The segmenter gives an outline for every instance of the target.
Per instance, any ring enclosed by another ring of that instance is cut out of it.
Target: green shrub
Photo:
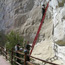
[[[10,51],[12,50],[12,47],[13,49],[18,42],[21,46],[22,48],[23,46],[23,40],[24,42],[23,36],[22,38],[19,34],[12,31],[13,32],[11,32],[6,36],[7,40],[6,44],[6,48]]]
[[[16,33],[12,31],[11,33],[10,31],[10,33],[6,35],[6,45],[5,46],[9,54],[9,59],[10,63],[11,61],[12,56],[11,58],[12,54],[11,56],[12,51],[11,53],[12,49],[14,49],[15,45],[19,43],[22,48],[24,48],[24,47],[26,43],[26,40],[24,44],[23,45],[24,39],[24,38],[17,33]],[[14,52],[13,56],[14,54],[13,59],[16,60],[14,57],[16,55]],[[14,65],[16,65],[15,61],[13,64]],[[23,58],[23,57],[22,56],[22,58]]]

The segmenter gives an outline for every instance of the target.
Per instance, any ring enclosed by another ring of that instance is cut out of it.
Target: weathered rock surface
[[[65,23],[64,25],[65,19],[65,7],[63,8],[58,8],[56,11],[57,14],[54,15],[54,20],[55,18],[54,25],[54,40],[57,44],[61,45],[65,45],[65,39],[64,41],[65,37]]]
[[[10,31],[15,28],[19,27],[25,23],[27,18],[28,18],[28,12],[33,8],[34,4],[34,0],[24,0],[26,1],[22,0],[13,0],[15,1],[11,0],[1,0],[0,5],[1,5],[0,8],[0,15],[1,13],[0,20],[0,25],[1,23],[0,27],[1,31],[4,27],[5,29],[3,30],[6,30],[6,33]],[[29,6],[30,6],[30,7],[29,8]],[[3,19],[3,17],[4,17],[4,18]]]
[[[2,29],[6,31],[6,33],[11,32],[9,31],[13,30],[20,33],[21,35],[25,37],[25,39],[30,41],[32,43],[36,34],[37,31],[40,24],[40,23],[42,16],[41,4],[44,2],[46,5],[48,1],[49,0],[43,0],[45,1],[39,0],[13,0],[15,1],[11,0],[0,0],[0,15],[1,13],[0,20],[0,30],[2,30]],[[64,4],[65,0],[51,0],[49,4],[49,6],[48,10],[46,14],[45,20],[44,22],[41,30],[37,41],[38,43],[35,47],[33,52],[32,55],[33,55],[42,59],[43,59],[47,60],[52,61],[51,59],[52,57],[55,58],[55,54],[59,59],[52,60],[54,61],[52,62],[59,63],[59,65],[63,65],[64,61],[65,63],[64,55],[65,55],[64,51],[61,52],[62,49],[65,49],[61,46],[60,46],[61,48],[60,52],[59,50],[59,46],[57,45],[64,45],[65,45],[65,23],[64,25],[65,21],[65,8]],[[57,48],[56,48],[53,46],[51,45],[55,45],[52,43],[56,43]],[[53,24],[54,26],[54,32],[53,29]],[[52,37],[52,31],[53,33],[53,38]],[[52,42],[52,38],[53,40]],[[39,47],[39,51],[38,49]],[[58,47],[58,51],[57,49]],[[36,62],[38,62],[37,60]]]
[[[44,41],[42,41],[36,45],[32,53],[32,57],[33,55],[34,57],[42,59],[47,61],[61,65],[64,65],[61,59],[59,59],[56,55],[52,45],[53,43],[51,40],[47,39]],[[39,64],[40,62],[40,65],[43,65],[44,63],[45,62],[41,63],[43,62],[36,60],[34,60],[34,62]],[[45,65],[49,65],[51,64],[47,64]]]
[[[4,0],[0,0],[0,30],[5,30],[5,23],[4,19],[5,13],[5,5]]]

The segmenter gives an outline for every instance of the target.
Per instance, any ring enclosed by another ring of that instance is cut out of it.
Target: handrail
[[[15,57],[16,58],[24,62],[24,64],[23,65],[26,65],[26,63],[29,65],[36,65],[31,62],[27,61],[27,56],[28,56],[34,59],[47,63],[54,65],[58,65],[58,64],[46,61],[47,60],[43,60],[29,55],[30,54],[23,53],[19,51],[15,52],[15,50],[14,52],[12,48],[11,55],[11,64],[14,62],[19,65],[21,65],[21,64],[14,60]],[[6,50],[5,52],[3,47],[0,47],[0,49],[5,56],[7,60],[8,56],[7,52]],[[19,58],[21,57],[14,56],[14,53],[18,53],[25,56],[23,57],[25,58]],[[13,58],[13,57],[14,57],[14,58]]]
[[[18,53],[22,55],[23,55],[25,54],[19,51],[13,51],[14,53]]]
[[[31,63],[32,62],[27,61],[26,63],[30,65],[35,65]]]
[[[55,65],[59,65],[58,64],[52,63],[41,59],[31,56],[29,56],[35,59],[39,60],[43,62]]]
[[[35,45],[39,35],[40,31],[44,21],[46,14],[49,4],[49,3],[48,1],[46,8],[45,7],[45,12],[43,16],[38,29],[35,37],[33,41],[32,48],[30,52],[30,56],[31,55]]]
[[[25,60],[16,56],[14,56],[14,57],[23,61]]]
[[[8,59],[7,51],[8,50],[4,51],[4,48],[0,46],[1,54],[2,52],[4,56],[5,54],[6,59]]]
[[[21,65],[21,64],[17,62],[14,60],[13,60],[16,64]]]

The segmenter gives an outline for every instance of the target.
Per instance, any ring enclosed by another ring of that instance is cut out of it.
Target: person
[[[45,11],[45,5],[43,3],[42,8],[42,18],[43,18]]]
[[[20,54],[16,52],[20,50],[20,44],[16,44],[15,47],[16,56],[19,57],[20,57]],[[17,58],[16,62],[17,61],[19,63],[20,63],[20,59]]]
[[[27,54],[28,54],[29,54],[31,45],[29,43],[29,41],[28,41],[25,47],[25,51],[23,51]],[[26,61],[30,61],[30,57],[27,55],[26,59]]]
[[[54,24],[53,24],[52,35],[54,35]]]
[[[30,42],[28,41],[25,47],[25,50],[26,48],[29,54],[30,51],[30,47],[32,46],[28,43]]]

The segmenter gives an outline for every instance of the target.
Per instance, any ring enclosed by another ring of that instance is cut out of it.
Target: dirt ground
[[[0,65],[11,65],[8,60],[7,62],[6,59],[2,56],[0,54]]]

